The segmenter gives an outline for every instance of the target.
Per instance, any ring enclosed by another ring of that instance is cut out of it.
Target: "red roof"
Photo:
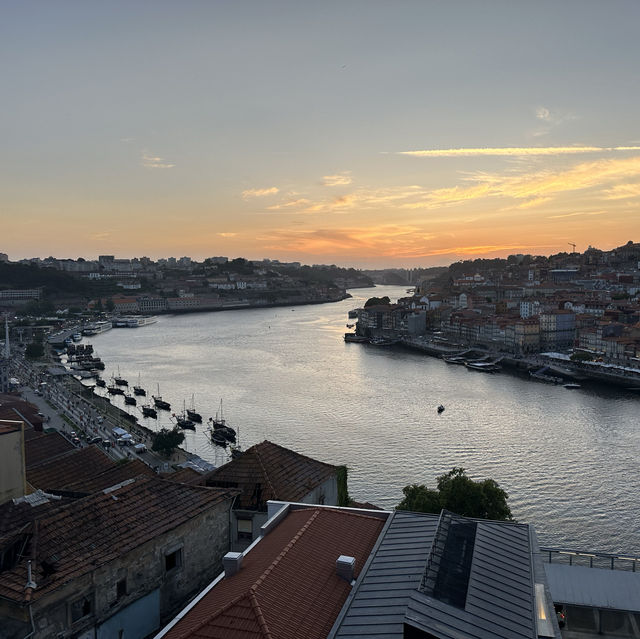
[[[75,446],[59,433],[56,432],[48,434],[41,434],[36,437],[25,438],[25,451],[26,463],[27,469],[31,467],[52,459],[57,456],[70,450],[74,450]]]
[[[264,441],[251,447],[238,458],[224,465],[205,476],[206,486],[236,487],[242,490],[242,494],[238,497],[235,506],[239,508],[266,510],[266,502],[270,500],[289,501],[294,502],[299,501],[315,488],[337,473],[337,467],[316,460],[268,441]]]
[[[222,502],[233,499],[234,492],[186,485],[150,477],[140,476],[115,489],[78,499],[52,510],[41,509],[42,515],[35,518],[29,529],[17,531],[6,530],[5,538],[21,534],[27,543],[23,555],[15,566],[0,573],[0,597],[23,603],[28,595],[25,591],[26,562],[29,557],[33,559],[34,577],[37,587],[31,596],[36,598],[125,555],[132,550],[166,533],[212,509]],[[12,520],[8,513],[5,518]]]
[[[165,635],[166,639],[325,639],[351,590],[351,585],[336,574],[336,561],[340,555],[355,557],[355,578],[362,569],[384,525],[386,518],[323,507],[308,507],[294,510],[243,557],[240,572],[221,580]]]

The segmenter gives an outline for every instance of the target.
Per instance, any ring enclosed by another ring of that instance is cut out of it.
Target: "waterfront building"
[[[267,502],[274,499],[310,503],[334,505],[339,504],[338,481],[338,467],[318,461],[268,441],[264,441],[251,447],[237,458],[205,475],[203,481],[207,487],[236,487],[241,491],[234,504],[231,519],[232,550],[243,550],[259,536],[261,527],[267,519]],[[346,474],[344,479],[346,495]]]
[[[228,542],[228,510],[236,491],[189,486],[152,477],[139,476],[84,497],[57,497],[40,491],[0,506],[0,554],[2,561],[0,568],[0,623],[4,637],[47,639],[58,636],[109,639],[116,637],[144,637],[155,631],[220,571]]]
[[[576,317],[575,313],[565,309],[558,309],[553,311],[548,311],[540,313],[539,317],[540,327],[540,342],[541,348],[545,350],[562,349],[573,345],[576,337],[575,332]]]
[[[456,637],[479,639],[536,639],[561,637],[553,600],[532,526],[524,524],[469,519],[444,511],[440,514],[362,510],[269,502],[270,520],[263,526],[260,539],[242,553],[229,553],[225,558],[225,571],[154,639],[193,639],[206,636],[230,639],[307,637],[311,639],[336,639],[356,636],[385,639],[449,639]]]

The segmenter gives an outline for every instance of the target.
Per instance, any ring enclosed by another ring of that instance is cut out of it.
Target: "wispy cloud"
[[[303,208],[310,204],[310,200],[304,198],[300,198],[295,200],[290,201],[279,204],[272,205],[267,207],[267,210],[285,210],[295,208]]]
[[[167,162],[164,158],[150,155],[146,153],[143,153],[142,158],[142,165],[146,168],[154,168],[164,169],[173,168],[176,164]]]
[[[221,237],[226,238],[236,237],[238,234],[235,232],[220,232],[216,234]]]
[[[350,174],[350,172],[341,172],[343,173],[332,175],[327,175],[323,177],[323,185],[331,187],[348,185],[352,183],[353,179]]]
[[[556,219],[572,217],[583,216],[594,216],[601,215],[605,213],[605,211],[597,211],[593,212],[578,212],[572,213],[547,216],[547,219]]]
[[[439,149],[405,151],[400,151],[396,154],[418,157],[463,157],[486,156],[546,156],[627,151],[640,151],[640,146],[616,147],[572,146],[566,147],[519,147],[477,148]]]
[[[612,188],[605,191],[605,195],[606,199],[616,200],[640,197],[640,183],[631,183],[627,184],[619,184],[612,187]]]
[[[279,188],[275,187],[264,188],[262,189],[250,189],[242,191],[242,198],[246,200],[251,198],[262,197],[276,194],[279,192]]]

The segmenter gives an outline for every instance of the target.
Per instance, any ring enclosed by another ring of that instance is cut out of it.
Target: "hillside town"
[[[10,263],[7,254],[0,253],[0,309],[16,309],[33,314],[70,309],[79,311],[90,310],[120,313],[152,313],[225,310],[230,308],[261,307],[288,304],[320,303],[344,299],[348,287],[373,285],[370,278],[355,270],[322,265],[304,266],[298,262],[284,263],[274,260],[249,261],[242,258],[213,257],[197,262],[188,257],[161,259],[154,261],[147,257],[126,259],[116,258],[112,255],[100,255],[97,260],[41,258],[25,259]]]
[[[425,335],[458,348],[479,347],[490,351],[519,357],[545,352],[573,351],[573,361],[595,361],[636,368],[640,367],[640,243],[631,242],[608,252],[589,247],[584,253],[563,253],[548,257],[524,255],[513,255],[506,259],[464,261],[451,265],[446,273],[418,285],[409,295],[396,301],[371,299],[370,304],[357,311],[356,336],[371,338],[403,338],[408,342]]]

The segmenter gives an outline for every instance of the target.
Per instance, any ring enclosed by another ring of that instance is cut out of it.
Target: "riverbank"
[[[518,357],[498,352],[493,352],[486,351],[485,358],[493,360],[499,360],[501,366],[523,372],[538,370],[542,368],[547,368],[551,376],[576,382],[587,381],[608,384],[628,390],[640,390],[640,370],[636,369],[598,362],[573,362],[568,356],[561,353],[541,353]],[[453,346],[424,337],[404,337],[398,342],[408,349],[416,350],[437,358],[441,358],[455,355],[471,349],[459,345]]]

